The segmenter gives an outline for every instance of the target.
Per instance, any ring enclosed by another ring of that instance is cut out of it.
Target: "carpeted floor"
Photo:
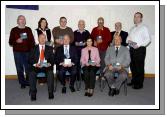
[[[81,87],[80,91],[76,91],[73,94],[67,86],[67,93],[62,95],[61,91],[62,87],[58,82],[57,90],[54,94],[55,98],[53,100],[49,100],[48,97],[47,84],[40,86],[38,83],[37,88],[38,91],[37,96],[37,100],[32,102],[30,99],[29,92],[29,87],[24,88],[26,89],[21,89],[19,84],[17,80],[6,80],[5,83],[5,104],[8,105],[154,105],[155,101],[155,79],[153,78],[145,78],[144,85],[143,89],[137,90],[135,90],[130,87],[128,87],[128,93],[126,97],[124,94],[123,88],[122,86],[120,94],[113,97],[108,96],[108,87],[105,87],[104,91],[102,93],[100,90],[98,82],[96,82],[96,86],[95,91],[93,97],[85,97],[84,94],[84,83],[83,81]],[[130,81],[130,79],[127,80]]]

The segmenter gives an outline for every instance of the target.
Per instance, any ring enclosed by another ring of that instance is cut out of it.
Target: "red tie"
[[[41,51],[40,56],[40,60],[43,61],[44,61],[44,52],[43,45]]]

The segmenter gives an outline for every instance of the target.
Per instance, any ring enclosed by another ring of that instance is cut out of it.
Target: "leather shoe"
[[[93,93],[88,93],[88,97],[92,97],[93,95]]]
[[[49,93],[49,99],[53,99],[54,98],[54,94],[53,93]]]
[[[115,88],[111,88],[110,90],[109,88],[109,92],[108,95],[110,96],[114,96],[115,94]]]
[[[85,92],[84,96],[88,96],[90,94],[87,92]]]
[[[72,86],[68,87],[70,88],[71,92],[75,92],[75,88]]]
[[[21,89],[25,89],[27,87],[25,85],[21,84]]]
[[[131,88],[136,89],[142,89],[143,87],[143,85],[135,85]]]
[[[62,89],[62,93],[64,93],[65,95],[66,91],[66,87],[63,87]]]
[[[118,95],[119,94],[119,90],[117,89],[115,89],[115,95]]]
[[[126,86],[132,86],[134,84],[131,82],[126,84],[128,85]]]
[[[31,94],[31,101],[35,101],[36,99],[36,94]]]

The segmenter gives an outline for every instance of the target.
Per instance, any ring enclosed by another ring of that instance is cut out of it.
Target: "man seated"
[[[55,53],[55,62],[58,69],[58,76],[60,81],[63,86],[62,91],[62,93],[66,93],[66,87],[65,76],[67,71],[69,72],[71,76],[70,79],[70,88],[71,92],[75,92],[74,84],[76,77],[77,69],[77,65],[76,67],[78,60],[76,49],[75,47],[70,45],[70,36],[68,35],[64,35],[63,44],[62,46],[58,47]]]
[[[54,62],[53,47],[45,45],[46,40],[46,36],[44,34],[40,34],[38,40],[39,40],[39,44],[34,47],[31,51],[30,56],[30,60],[31,70],[29,74],[30,78],[30,91],[31,99],[32,101],[36,100],[36,95],[37,91],[36,87],[37,77],[36,79],[37,73],[38,73],[42,71],[46,73],[47,79],[48,89],[49,95],[49,99],[53,99],[54,97],[53,93],[54,85],[54,79],[53,68]]]
[[[105,58],[105,63],[107,67],[107,69],[104,75],[107,79],[110,84],[111,82],[111,91],[109,91],[109,95],[113,96],[117,94],[119,94],[119,90],[118,90],[121,84],[128,76],[128,69],[130,62],[130,56],[128,48],[125,47],[121,45],[122,40],[121,37],[122,36],[115,36],[114,39],[114,46],[109,47],[107,50]]]

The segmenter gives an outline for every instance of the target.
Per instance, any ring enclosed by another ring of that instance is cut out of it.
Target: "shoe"
[[[66,91],[66,87],[63,87],[62,89],[62,93],[64,93],[65,95]]]
[[[26,85],[21,84],[21,89],[25,89],[26,87]]]
[[[142,89],[143,87],[143,85],[135,85],[131,88],[136,89]]]
[[[90,94],[87,92],[85,92],[84,96],[88,96]]]
[[[36,94],[31,94],[31,101],[35,101],[36,99]]]
[[[92,97],[93,95],[93,93],[88,93],[88,97]]]
[[[128,85],[126,86],[132,86],[134,84],[131,82],[126,84]]]
[[[75,92],[75,88],[72,86],[68,87],[70,88],[71,92]]]
[[[54,99],[54,95],[53,92],[51,93],[49,93],[49,99]]]
[[[115,95],[118,95],[119,94],[119,90],[117,89],[115,89]]]
[[[109,88],[109,92],[108,95],[110,96],[114,96],[115,94],[115,90],[116,92],[115,88],[111,88],[110,90]]]

